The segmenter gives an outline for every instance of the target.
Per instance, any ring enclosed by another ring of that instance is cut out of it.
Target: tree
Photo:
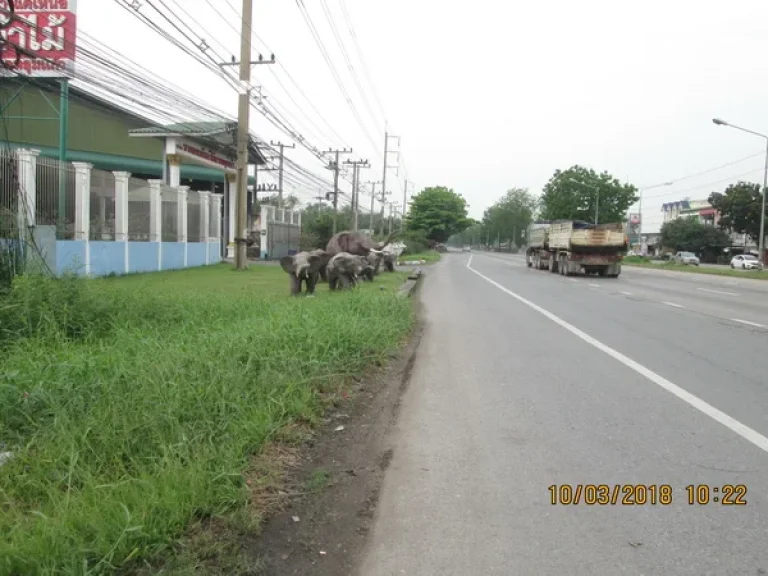
[[[598,221],[604,223],[624,222],[628,208],[638,200],[637,189],[633,185],[623,184],[607,172],[597,174],[594,170],[575,165],[564,171],[557,170],[544,188],[541,200],[541,218],[547,220],[565,219],[582,220],[594,223],[596,206],[598,210]]]
[[[679,251],[688,251],[696,253],[707,253],[713,256],[720,254],[724,248],[730,245],[730,238],[726,233],[716,227],[704,224],[695,218],[680,218],[664,223],[661,229],[661,245]]]
[[[760,215],[762,204],[762,198],[760,192],[760,185],[741,181],[727,187],[723,193],[714,192],[709,197],[709,202],[720,214],[719,226],[723,229],[730,230],[739,234],[747,234],[754,239],[759,239],[760,221]]]
[[[525,241],[526,231],[532,220],[537,201],[525,188],[512,188],[500,199],[485,211],[482,223],[485,234],[482,238],[494,242],[510,242],[519,248]]]
[[[420,193],[413,197],[406,221],[409,230],[421,230],[429,241],[437,243],[443,243],[451,236],[464,230],[472,223],[467,215],[467,206],[466,201],[461,195],[446,187],[437,186],[424,188]]]

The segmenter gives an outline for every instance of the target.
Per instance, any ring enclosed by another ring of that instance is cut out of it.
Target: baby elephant
[[[333,256],[330,260],[327,266],[327,271],[330,289],[335,290],[342,288],[349,288],[357,285],[359,276],[363,273],[368,265],[364,257],[353,255],[347,252],[340,252]]]
[[[364,280],[368,281],[372,281],[379,271],[379,266],[382,259],[381,254],[371,251],[368,255],[363,257],[364,267],[361,275]]]
[[[280,259],[280,264],[284,271],[290,275],[291,281],[291,294],[296,295],[301,293],[302,283],[306,281],[307,294],[313,295],[321,267],[328,262],[326,253],[320,249],[312,252],[300,252],[291,256],[286,256]]]

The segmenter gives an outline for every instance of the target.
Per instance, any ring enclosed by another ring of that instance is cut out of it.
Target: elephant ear
[[[314,273],[319,271],[322,266],[328,261],[324,256],[317,254],[311,254],[308,258],[310,273]]]
[[[295,274],[295,262],[293,256],[283,256],[279,261],[282,268],[286,273],[291,274]]]

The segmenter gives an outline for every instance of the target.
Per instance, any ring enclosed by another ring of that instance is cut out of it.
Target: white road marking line
[[[587,334],[579,329],[538,305],[517,294],[467,265],[468,269],[495,287],[541,314],[587,343],[595,347],[690,405],[734,432],[763,451],[768,452],[768,438],[747,426],[644,366]]]
[[[577,279],[572,278],[568,278],[567,277],[568,281],[575,283],[579,283],[580,281]]]
[[[598,284],[590,283],[589,286],[597,288],[598,288],[602,287]]]
[[[697,290],[705,292],[719,294],[733,296],[738,296],[739,294],[731,292],[722,291],[710,289],[702,288],[697,288]]]
[[[472,254],[471,253],[467,263],[467,267],[470,268],[472,260],[474,255]]]
[[[620,292],[620,293],[627,296],[632,296],[633,294],[634,293],[623,291]]]
[[[662,303],[669,306],[679,308],[685,308],[682,305],[670,302],[664,301]]]
[[[768,329],[768,326],[761,324],[745,320],[734,318],[732,318],[731,321],[738,322],[747,325],[755,327],[763,328],[764,329]]]

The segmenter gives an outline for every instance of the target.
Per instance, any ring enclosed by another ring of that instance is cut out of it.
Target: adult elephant
[[[395,236],[397,232],[393,232],[384,242],[376,242],[371,237],[356,231],[343,231],[334,235],[329,241],[326,248],[326,252],[332,256],[341,252],[346,252],[350,254],[361,256],[366,256],[370,253],[380,253],[392,240]]]

